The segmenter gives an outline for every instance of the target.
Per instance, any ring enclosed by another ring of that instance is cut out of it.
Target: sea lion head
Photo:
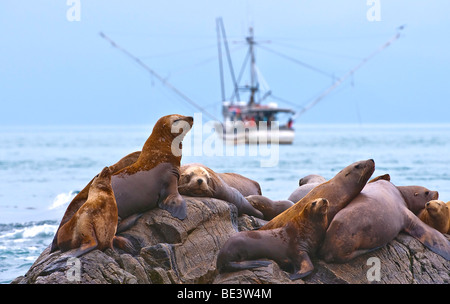
[[[446,214],[450,211],[448,211],[448,207],[443,201],[437,200],[431,200],[425,204],[425,209],[431,217],[435,217],[440,215],[438,214]]]
[[[351,184],[356,184],[362,187],[366,184],[368,180],[373,173],[375,169],[375,163],[373,159],[361,161],[356,162],[340,171],[339,175],[343,175],[347,179],[349,178],[355,181]]]
[[[413,213],[417,214],[419,212],[424,208],[426,203],[433,200],[437,200],[439,197],[439,193],[436,191],[432,191],[424,187],[420,186],[398,186],[397,188],[401,193],[407,205],[408,209],[410,209]]]
[[[105,191],[109,193],[112,192],[111,181],[111,177],[112,173],[109,167],[105,167],[93,180],[92,184],[90,188],[89,193],[91,193],[91,189],[93,191]]]
[[[329,201],[327,199],[323,198],[318,198],[306,204],[303,210],[305,211],[303,211],[309,218],[313,217],[315,218],[320,217],[320,218],[324,217],[326,218],[328,210],[329,205]]]
[[[214,188],[212,184],[213,183],[212,178],[209,172],[204,168],[200,166],[190,166],[182,172],[179,180],[179,184],[178,189],[180,193],[186,195],[209,196],[213,196]]]
[[[166,155],[170,153],[181,160],[182,141],[193,125],[193,118],[190,116],[185,116],[177,114],[173,114],[171,115],[163,116],[156,122],[150,136],[144,145],[140,158],[147,158],[147,151],[160,151]]]

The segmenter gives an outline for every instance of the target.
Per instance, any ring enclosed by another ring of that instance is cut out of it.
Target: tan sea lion
[[[296,216],[307,203],[317,198],[324,198],[329,201],[328,214],[328,221],[331,222],[331,221],[338,211],[345,207],[350,201],[360,193],[375,170],[375,162],[371,159],[368,160],[356,162],[346,167],[328,181],[317,186],[313,189],[304,197],[288,209],[274,218],[261,228],[261,230],[265,230],[283,227],[286,223]]]
[[[384,179],[375,182],[367,184],[360,194],[335,216],[327,230],[324,242],[320,250],[320,254],[326,262],[345,262],[355,257],[383,246],[392,240],[402,231],[408,233],[434,252],[450,261],[450,242],[439,232],[423,223],[408,207],[423,204],[431,199],[437,199],[438,193],[422,187],[421,189],[417,186],[407,186],[397,187]]]
[[[309,256],[314,256],[325,234],[327,223],[327,211],[329,203],[326,199],[319,198],[305,204],[304,208],[282,228],[262,231],[242,231],[231,236],[225,243],[218,253],[217,262],[217,269],[221,272],[228,272],[259,267],[267,266],[269,262],[265,261],[259,261],[257,260],[267,258],[275,261],[283,268],[292,272],[290,278],[293,280],[305,277],[313,271],[314,267]]]
[[[450,226],[450,213],[448,205],[444,202],[439,200],[431,200],[425,204],[425,209],[420,212],[418,216],[420,220],[421,220],[429,226],[432,227],[442,233],[448,233]]]
[[[245,197],[250,204],[255,208],[263,213],[264,220],[270,220],[272,219],[289,208],[295,204],[289,200],[284,200],[274,201],[264,196],[260,195],[251,195]]]
[[[450,213],[450,201],[446,203],[446,205],[449,210]],[[449,228],[447,232],[447,234],[450,234],[450,218],[449,220]]]
[[[77,257],[94,249],[104,250],[108,248],[113,248],[113,239],[115,235],[118,219],[117,207],[116,202],[111,184],[111,170],[106,166],[99,175],[93,180],[89,190],[89,197],[70,220],[63,225],[57,232],[57,244],[62,252],[78,248],[78,250],[71,255]]]
[[[244,214],[255,216],[262,219],[263,215],[260,211],[254,208],[237,189],[228,185],[222,178],[222,177],[211,169],[201,164],[188,164],[182,166],[180,169],[181,173],[178,188],[179,193],[184,195],[193,196],[210,197],[223,200],[233,204],[237,207],[239,215]],[[241,188],[245,185],[242,183]]]
[[[175,217],[183,220],[186,215],[186,203],[177,190],[181,157],[181,141],[193,124],[193,118],[175,114],[162,117],[156,123],[151,134],[145,143],[141,152],[135,152],[122,159],[112,167],[114,172],[111,181],[117,204],[119,220],[118,232],[125,229],[134,222],[137,217],[130,217],[141,213],[157,206],[168,211]],[[85,201],[85,195],[89,188],[89,184],[70,203],[61,222],[60,227],[72,217]],[[54,240],[51,251],[57,250],[58,246]],[[131,220],[125,221],[128,216]]]

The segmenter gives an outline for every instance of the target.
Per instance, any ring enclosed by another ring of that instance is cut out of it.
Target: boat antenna
[[[358,70],[370,60],[389,46],[394,42],[399,39],[401,35],[400,31],[404,29],[404,26],[402,26],[397,28],[398,32],[380,47],[368,56],[363,59],[359,64],[354,67],[343,76],[335,81],[334,83],[323,92],[315,99],[304,107],[294,117],[294,119],[297,118],[313,107],[329,94],[337,87],[354,74]]]
[[[209,117],[216,121],[219,121],[215,116],[206,111],[206,110],[180,91],[166,80],[149,67],[138,58],[125,49],[119,45],[106,35],[102,32],[100,32],[99,35],[106,40],[111,43],[111,45],[121,51],[126,55],[132,59],[138,64],[142,67],[153,76],[158,79],[161,83],[173,91],[179,96],[204,114]]]

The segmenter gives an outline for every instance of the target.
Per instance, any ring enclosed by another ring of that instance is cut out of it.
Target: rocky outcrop
[[[123,233],[139,250],[135,256],[118,250],[93,251],[77,259],[66,259],[66,254],[59,251],[49,254],[50,246],[43,252],[25,275],[15,279],[12,283],[34,283],[38,284],[59,283],[85,283],[158,284],[201,283],[230,284],[258,283],[269,284],[353,283],[450,283],[450,263],[427,249],[420,242],[405,234],[401,234],[394,240],[382,248],[357,258],[345,264],[329,264],[317,259],[313,261],[316,269],[313,274],[303,280],[290,281],[288,274],[274,262],[265,267],[231,273],[218,274],[215,266],[218,251],[227,239],[238,231],[254,229],[264,224],[260,219],[244,215],[238,218],[236,207],[224,201],[208,198],[198,198],[186,197],[188,209],[187,219],[181,221],[172,217],[169,213],[158,208],[145,213],[130,230]]]

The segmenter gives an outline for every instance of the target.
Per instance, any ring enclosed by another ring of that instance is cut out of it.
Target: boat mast
[[[253,106],[255,103],[255,94],[258,89],[256,78],[255,58],[254,47],[255,42],[254,40],[253,31],[253,27],[249,27],[249,35],[250,36],[246,37],[246,40],[249,45],[249,52],[251,57],[250,64],[250,78],[251,82],[250,87],[250,95],[249,106]]]

